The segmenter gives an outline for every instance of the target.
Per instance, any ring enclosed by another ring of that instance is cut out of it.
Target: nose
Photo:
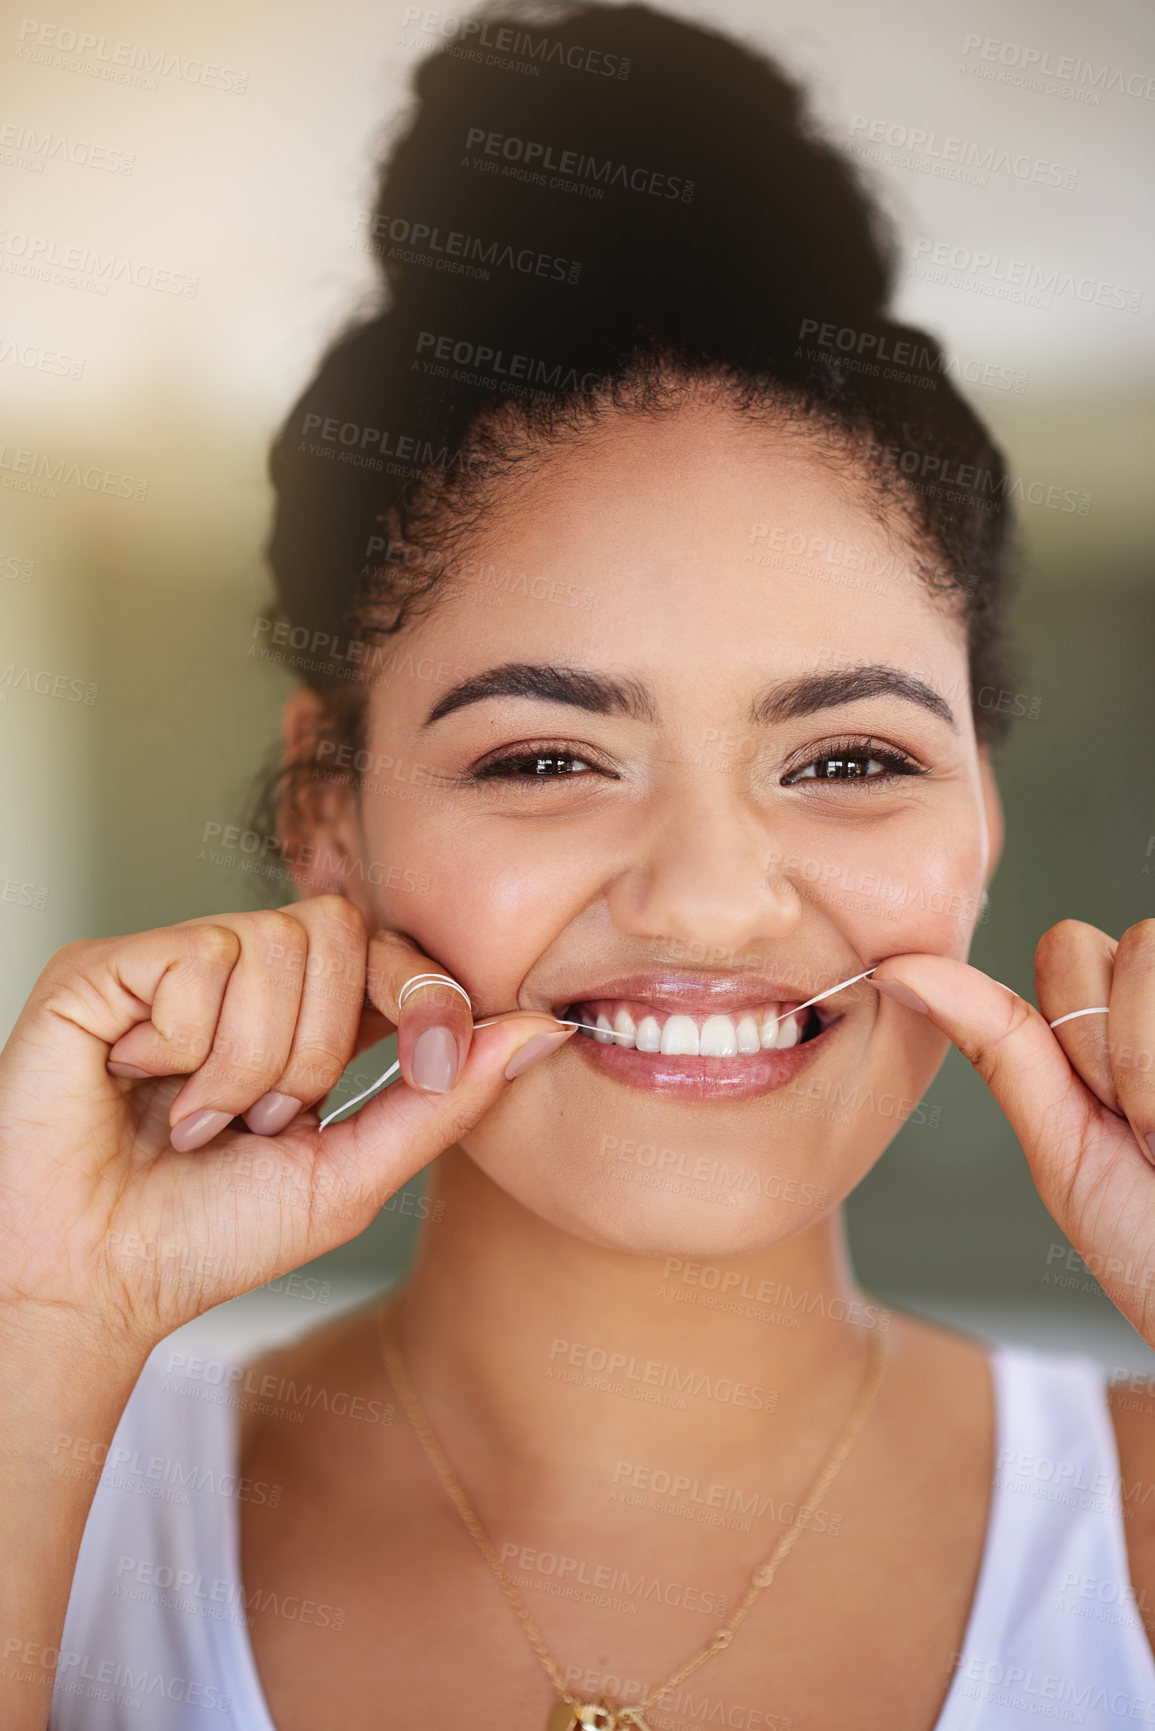
[[[780,873],[766,820],[735,788],[691,789],[684,784],[637,830],[631,865],[616,876],[607,897],[611,916],[620,930],[651,941],[702,946],[719,955],[740,954],[756,944],[789,936],[797,930],[804,910],[795,884]]]

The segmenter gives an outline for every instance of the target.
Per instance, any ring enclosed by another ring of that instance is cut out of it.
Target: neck
[[[816,1458],[852,1404],[882,1312],[853,1282],[840,1210],[769,1250],[701,1257],[630,1253],[589,1242],[532,1214],[491,1181],[459,1148],[443,1153],[434,1170],[438,1220],[427,1227],[398,1311],[399,1338],[413,1384],[441,1437],[468,1438],[467,1449],[486,1468],[521,1475],[520,1483],[561,1479],[608,1490],[637,1466],[715,1480]]]

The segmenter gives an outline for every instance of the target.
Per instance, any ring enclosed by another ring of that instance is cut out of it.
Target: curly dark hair
[[[1002,738],[1008,717],[973,694],[1008,683],[1005,641],[1012,540],[1005,465],[997,447],[955,385],[938,341],[887,316],[896,269],[893,240],[852,164],[815,130],[798,87],[766,57],[716,31],[637,4],[514,3],[477,11],[417,67],[414,108],[381,167],[375,208],[360,215],[355,238],[371,251],[382,276],[381,309],[340,335],[285,421],[270,454],[277,506],[268,549],[277,595],[263,627],[286,651],[283,659],[324,698],[322,737],[359,745],[376,647],[436,597],[468,546],[471,528],[519,470],[610,414],[662,414],[701,394],[742,416],[764,418],[855,474],[877,510],[903,525],[918,577],[958,610],[967,632],[974,725],[982,743]],[[317,763],[301,756],[267,777],[252,821],[266,824]]]

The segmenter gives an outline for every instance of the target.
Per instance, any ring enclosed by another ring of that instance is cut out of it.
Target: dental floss
[[[413,976],[403,984],[398,997],[398,1010],[402,1007],[408,995],[425,985],[437,983],[445,984],[464,998],[467,1004],[472,1008],[469,995],[460,984],[447,975],[435,973],[427,973]]]
[[[1064,1015],[1049,1023],[1048,1025],[1052,1030],[1065,1022],[1087,1015],[1101,1013],[1109,1013],[1109,1006],[1094,1006],[1085,1009],[1075,1010]]]
[[[323,1129],[350,1110],[376,1094],[394,1075],[401,1066],[398,1058],[380,1078],[360,1094],[347,1101],[320,1121],[319,1129]],[[398,998],[399,1011],[409,992],[424,983],[443,982],[451,986],[470,1002],[468,995],[460,985],[445,975],[427,974],[415,976],[404,984]],[[788,1014],[804,1009],[869,976],[880,964],[876,964],[862,973],[831,987],[790,1011],[768,1020],[779,1022]],[[562,1027],[583,1028],[595,1033],[606,1033],[594,1025],[568,1019],[553,1017],[555,1021]],[[500,1018],[493,1016],[473,1024],[475,1028],[492,1025]],[[610,1030],[613,1039],[631,1037]]]

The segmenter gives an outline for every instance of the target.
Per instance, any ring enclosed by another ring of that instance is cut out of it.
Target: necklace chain
[[[642,1711],[673,1689],[713,1655],[729,1646],[735,1633],[806,1528],[813,1513],[836,1476],[863,1427],[877,1395],[886,1367],[890,1313],[884,1310],[872,1332],[867,1370],[853,1407],[792,1520],[767,1559],[754,1570],[748,1589],[725,1625],[713,1634],[702,1649],[633,1707],[614,1707],[615,1722],[631,1722],[644,1731]],[[378,1336],[380,1347],[393,1386],[414,1431],[442,1485],[503,1590],[525,1634],[562,1700],[573,1701],[564,1679],[519,1590],[456,1475],[408,1378],[397,1335],[397,1301],[393,1301],[380,1308]]]

